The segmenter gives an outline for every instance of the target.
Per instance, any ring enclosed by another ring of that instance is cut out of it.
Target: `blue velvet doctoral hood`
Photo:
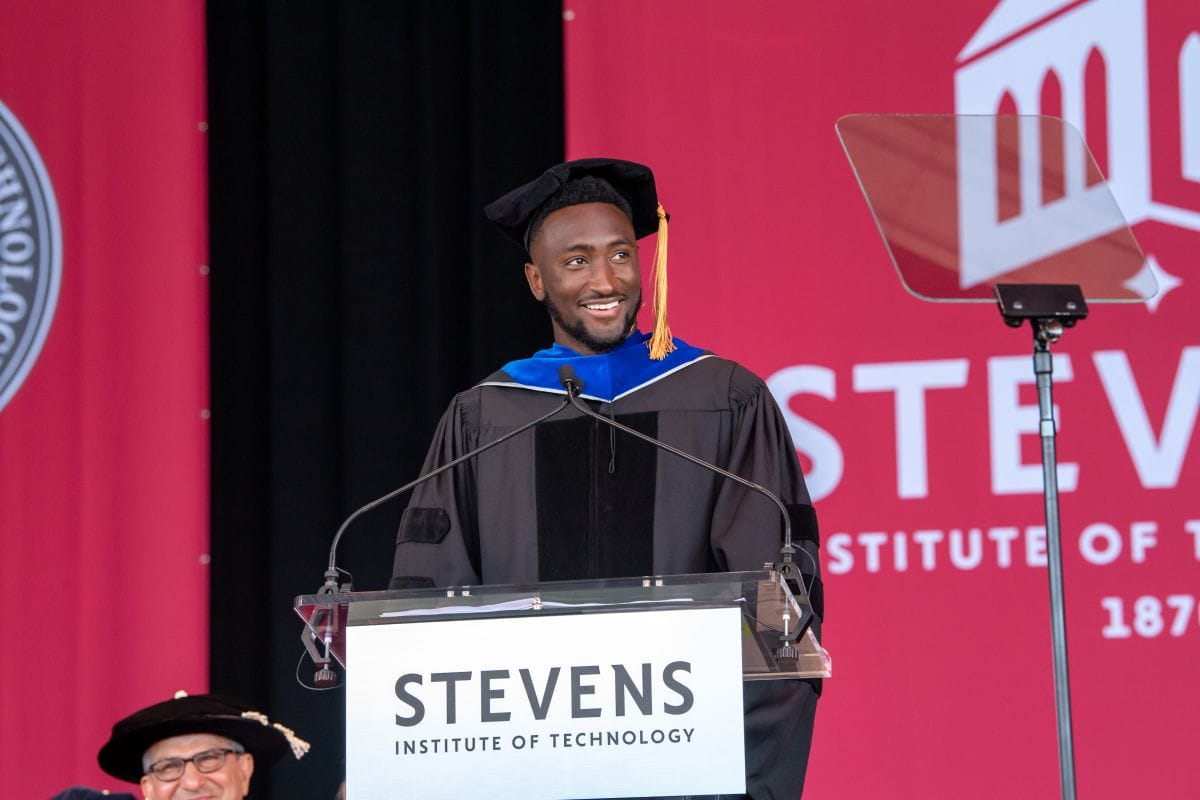
[[[650,360],[648,341],[652,335],[636,331],[620,345],[607,353],[596,355],[582,355],[558,343],[527,358],[510,362],[501,369],[503,376],[485,381],[486,385],[512,385],[535,390],[557,393],[565,392],[559,380],[559,369],[565,364],[570,364],[583,384],[582,397],[610,403],[712,354],[692,346],[677,338],[673,339],[676,349],[660,361]]]

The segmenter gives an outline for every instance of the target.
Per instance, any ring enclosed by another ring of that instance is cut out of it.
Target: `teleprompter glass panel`
[[[836,128],[889,253],[907,291],[924,300],[995,302],[994,284],[1075,284],[1090,302],[1144,302],[1157,292],[1156,280],[1079,131],[1059,118],[1043,116],[851,115],[838,120]]]

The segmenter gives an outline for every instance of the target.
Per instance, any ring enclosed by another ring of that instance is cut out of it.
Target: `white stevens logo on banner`
[[[1151,313],[1185,281],[1163,268],[1154,252],[1162,233],[1191,235],[1200,230],[1200,4],[1191,27],[1159,21],[1141,0],[1003,0],[961,51],[955,79],[955,110],[961,114],[1040,114],[1060,117],[1082,131],[1120,209],[1135,232],[1157,278],[1158,292],[1146,305]],[[893,393],[895,400],[896,496],[902,500],[928,497],[926,400],[929,392],[964,389],[973,376],[987,376],[991,490],[994,495],[1041,494],[1041,465],[1021,458],[1021,439],[1037,432],[1037,406],[1018,398],[1019,386],[1034,382],[1027,357],[996,356],[974,364],[965,358],[856,364],[852,367],[852,391]],[[1185,345],[1181,349],[1161,429],[1156,433],[1134,373],[1135,360],[1124,350],[1097,351],[1090,357],[1142,487],[1167,490],[1177,485],[1200,410],[1200,347]],[[830,496],[841,483],[845,467],[842,448],[834,434],[791,410],[788,399],[800,394],[835,400],[839,390],[836,371],[820,365],[795,365],[778,370],[768,381],[802,455],[811,463],[805,474],[814,501]],[[1002,246],[1012,263],[1027,263],[1045,255],[1036,237],[1010,236]],[[961,244],[973,251],[995,245],[995,227],[966,225],[960,234],[980,240]],[[1068,204],[1091,192],[1082,163],[1069,167]],[[1059,460],[1059,491],[1074,492],[1079,482],[1079,465]],[[1068,353],[1055,356],[1055,382],[1072,381],[1074,368]],[[1151,106],[1151,83],[1167,103]],[[1033,529],[1030,552],[1039,552],[1038,529]],[[1021,215],[1032,220],[1041,210],[1028,207]],[[1169,269],[1182,274],[1189,265],[1180,262]],[[1007,560],[1002,548],[995,559],[1003,566]],[[1151,62],[1153,52],[1170,56]]]
[[[1055,384],[1086,377],[1098,393],[1088,411],[1101,409],[1125,448],[1088,452],[1088,458],[1059,457],[1059,492],[1096,495],[1116,460],[1126,459],[1141,489],[1181,491],[1181,476],[1195,457],[1197,420],[1200,413],[1200,345],[1194,342],[1194,325],[1172,331],[1160,321],[1176,313],[1192,281],[1188,257],[1200,243],[1200,6],[1192,4],[1185,25],[1163,16],[1169,4],[1121,0],[1003,0],[961,51],[955,77],[955,103],[958,114],[1036,114],[1060,117],[1080,130],[1157,276],[1159,291],[1141,313],[1148,327],[1157,323],[1153,352],[1143,347],[1054,354]],[[788,401],[801,394],[835,401],[839,392],[889,394],[894,412],[895,498],[902,501],[930,500],[930,508],[950,508],[945,488],[930,480],[930,445],[947,432],[946,422],[926,412],[931,402],[984,385],[985,403],[973,408],[986,431],[985,449],[974,450],[987,466],[979,497],[988,499],[1042,493],[1041,464],[1026,445],[1038,432],[1037,404],[1027,385],[1035,382],[1028,355],[977,355],[971,357],[852,364],[848,376],[823,365],[793,365],[779,370],[768,379],[800,452],[811,464],[805,475],[815,500],[835,494],[846,470],[843,449],[835,433],[799,415]],[[825,567],[830,574],[931,572],[1046,567],[1045,527],[998,503],[992,510],[890,530],[883,519],[859,531],[836,531],[827,537]],[[1126,485],[1119,496],[1111,491],[1070,516],[1063,528],[1064,548],[1092,566],[1160,564],[1180,556],[1200,563],[1200,522],[1193,507],[1140,503]],[[961,224],[961,247],[1003,254],[982,281],[1045,256],[1046,241],[1013,228],[1000,243],[995,219],[984,225]],[[1178,592],[1162,598],[1148,595],[1137,601],[1171,623],[1171,636],[1194,628],[1200,595]],[[1065,153],[1066,191],[1053,203],[1067,207],[1099,191],[1080,152]],[[1132,636],[1120,597],[1102,598],[1106,639]],[[1143,362],[1165,360],[1174,366],[1168,381],[1151,384],[1137,380]],[[1022,202],[1028,172],[1036,183],[1043,168],[1036,149],[1022,150]],[[1033,201],[1003,224],[1034,222],[1051,204]],[[1066,429],[1079,453],[1088,439],[1072,427],[1074,406],[1066,406]],[[1136,632],[1149,637],[1166,628],[1147,625]],[[1163,521],[1150,518],[1157,508]]]
[[[0,411],[4,408],[27,376],[43,345],[55,310],[61,275],[61,235],[58,211],[53,191],[44,166],[28,135],[6,106],[0,102]]]
[[[1123,215],[1139,234],[1159,283],[1159,294],[1148,303],[1151,312],[1181,281],[1158,265],[1148,238],[1135,227],[1149,221],[1200,231],[1200,202],[1196,190],[1200,177],[1200,32],[1168,24],[1156,25],[1152,15],[1161,12],[1141,0],[1003,0],[960,53],[955,79],[955,101],[958,114],[1038,114],[1062,118],[1082,132]],[[1024,209],[1020,219],[1000,224],[962,224],[962,247],[976,253],[1012,250],[1010,264],[997,264],[996,272],[1046,256],[1039,238],[1000,228],[1014,224],[1032,227],[1039,213],[1049,213],[1050,207]],[[1083,153],[1068,153],[1066,196],[1054,206],[1087,202],[1087,194],[1105,190],[1086,181]],[[1151,67],[1151,53],[1166,53],[1171,68],[1155,72]],[[1170,98],[1167,103],[1151,104],[1152,82]],[[1025,172],[1037,180],[1037,169]]]
[[[350,626],[348,632],[347,715],[347,794],[362,800],[480,796],[501,800],[744,793],[745,771],[742,711],[741,611],[737,606],[522,617],[456,619]]]

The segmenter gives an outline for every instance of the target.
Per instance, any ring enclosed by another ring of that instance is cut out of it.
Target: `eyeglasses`
[[[184,773],[188,762],[192,762],[200,773],[212,773],[222,768],[228,754],[241,754],[245,751],[240,750],[221,748],[213,748],[196,754],[188,758],[171,757],[162,759],[152,764],[147,770],[147,774],[152,774],[161,781],[168,782],[180,779]]]

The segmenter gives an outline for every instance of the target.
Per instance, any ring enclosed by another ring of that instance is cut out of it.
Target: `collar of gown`
[[[560,366],[569,363],[583,383],[582,397],[603,402],[612,402],[660,380],[670,374],[712,354],[690,345],[678,338],[673,339],[676,349],[660,361],[650,360],[648,344],[651,335],[636,330],[622,344],[607,353],[596,355],[582,355],[558,343],[525,359],[515,360],[503,366],[502,371],[509,381],[502,378],[486,381],[485,385],[511,386],[560,394],[565,392],[558,378]]]

